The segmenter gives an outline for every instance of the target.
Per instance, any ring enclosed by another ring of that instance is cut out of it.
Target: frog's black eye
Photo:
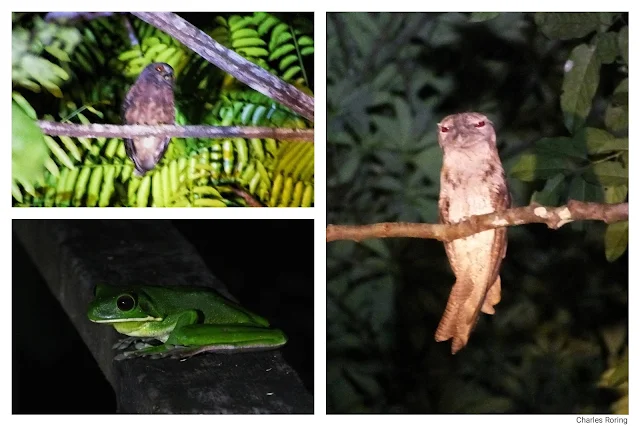
[[[132,310],[135,306],[136,303],[134,297],[128,294],[126,294],[119,297],[118,296],[117,302],[117,306],[119,310],[124,311],[128,311]]]

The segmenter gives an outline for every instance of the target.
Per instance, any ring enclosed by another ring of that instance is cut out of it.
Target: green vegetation
[[[153,62],[166,62],[174,68],[176,77],[176,119],[178,124],[258,126],[309,128],[313,124],[226,74],[168,35],[132,15],[120,14],[86,21],[46,22],[41,14],[14,13],[12,39],[13,127],[12,150],[12,193],[15,206],[243,206],[247,203],[234,189],[241,189],[267,206],[312,206],[314,196],[314,145],[267,139],[173,139],[164,158],[155,169],[141,179],[132,176],[133,165],[126,155],[122,139],[54,137],[42,135],[35,119],[75,123],[101,123],[120,124],[120,107],[125,93],[143,68]],[[303,14],[272,14],[258,12],[251,14],[196,14],[196,25],[222,44],[288,82],[311,93],[314,48],[312,18]],[[124,18],[131,23],[137,43],[131,42]]]

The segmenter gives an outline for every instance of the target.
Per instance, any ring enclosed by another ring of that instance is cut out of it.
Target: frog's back
[[[146,286],[142,288],[154,305],[166,313],[192,309],[200,311],[204,316],[204,323],[213,324],[232,324],[245,323],[249,325],[257,325],[268,327],[269,323],[266,319],[249,311],[245,308],[230,300],[208,287],[190,287],[186,286],[160,287]]]

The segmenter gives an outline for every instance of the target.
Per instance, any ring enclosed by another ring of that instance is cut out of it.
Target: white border
[[[325,418],[326,384],[326,260],[325,226],[326,222],[326,158],[324,154],[326,113],[326,67],[326,11],[410,11],[419,7],[421,11],[492,11],[496,10],[519,11],[543,10],[548,11],[602,11],[607,10],[632,11],[637,3],[615,1],[601,2],[565,2],[541,0],[535,2],[487,1],[480,3],[467,1],[421,2],[401,0],[373,3],[328,0],[313,2],[282,0],[270,2],[247,0],[241,2],[185,2],[179,5],[182,11],[253,11],[257,10],[280,11],[315,11],[315,103],[316,107],[315,120],[316,144],[315,207],[310,209],[275,208],[265,209],[237,209],[233,208],[205,209],[80,209],[12,208],[9,195],[3,211],[5,219],[0,239],[8,244],[12,243],[11,218],[235,218],[240,219],[259,218],[294,218],[315,219],[315,415],[301,418],[297,416],[263,416],[258,418],[243,416],[217,416],[215,422],[239,424],[261,423],[266,424],[300,423],[323,424],[329,421],[346,424],[345,416],[338,415]],[[375,424],[385,424],[396,419],[410,424],[441,423],[464,421],[476,424],[511,424],[515,421],[522,425],[555,424],[578,424],[576,415],[534,417],[529,416],[447,416],[371,416],[356,419]],[[116,0],[108,2],[89,3],[78,1],[59,1],[54,4],[57,11],[112,10],[129,10],[134,4],[136,10],[155,11],[173,10],[177,4],[166,1],[141,1],[133,3]],[[17,423],[45,422],[84,423],[89,419],[85,416],[52,416],[48,417],[12,416],[9,421]],[[3,350],[2,355],[5,369],[3,395],[4,413],[11,413],[11,373],[10,350]],[[19,4],[6,2],[10,10],[17,8],[22,11],[34,11],[51,10],[52,3],[40,0]],[[5,291],[3,318],[5,341],[11,341],[11,300],[10,291]],[[631,24],[630,35],[630,70],[637,69],[635,27]],[[630,307],[635,299],[635,282],[632,278],[637,276],[637,262],[632,262],[630,269]],[[11,247],[5,248],[2,258],[2,268],[11,277]],[[11,134],[9,102],[5,102],[6,132],[6,145],[10,145]],[[7,25],[4,42],[4,58],[10,58],[11,36]],[[213,420],[207,416],[190,416],[186,421],[210,425]],[[98,424],[115,421],[104,416],[91,416],[90,421]],[[167,424],[176,422],[172,416],[154,417],[153,421]],[[636,170],[632,166],[630,176],[630,192],[635,192]],[[4,170],[7,189],[11,171],[8,154]],[[631,120],[630,139],[633,146],[638,121]],[[639,149],[631,148],[631,165],[638,164]],[[630,324],[638,324],[637,308],[630,311]],[[0,69],[5,76],[4,81],[9,81],[9,63]],[[635,340],[630,332],[630,354],[635,355]],[[631,92],[630,111],[635,111],[635,91]],[[630,381],[633,387],[637,377],[632,367]],[[630,240],[635,241],[634,233],[635,227],[630,227]],[[635,24],[635,13],[630,13],[630,23]],[[74,395],[61,384],[61,390]],[[89,388],[76,392],[92,392]],[[136,421],[146,421],[137,415]],[[629,393],[633,401],[635,393]],[[8,83],[5,90],[10,91]]]

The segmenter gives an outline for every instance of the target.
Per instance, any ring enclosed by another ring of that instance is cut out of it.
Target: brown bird
[[[174,77],[173,68],[165,63],[152,63],[143,70],[125,97],[122,108],[122,118],[124,124],[143,124],[147,125],[164,124],[175,124],[174,90],[173,85]],[[155,167],[162,158],[170,142],[170,137],[146,136],[124,140],[127,155],[135,163],[135,176],[142,176]]]
[[[491,121],[484,115],[472,112],[447,116],[439,123],[438,140],[443,152],[439,204],[440,222],[446,224],[456,223],[475,215],[485,214],[510,208],[510,199],[503,167],[497,151],[495,130]],[[445,249],[456,280],[449,297],[446,308],[435,335],[436,342],[452,339],[452,353],[454,354],[467,344],[471,332],[477,322],[480,311],[490,315],[495,313],[494,306],[500,301],[501,295],[500,265],[506,253],[506,227],[478,233],[468,237],[445,243]]]

